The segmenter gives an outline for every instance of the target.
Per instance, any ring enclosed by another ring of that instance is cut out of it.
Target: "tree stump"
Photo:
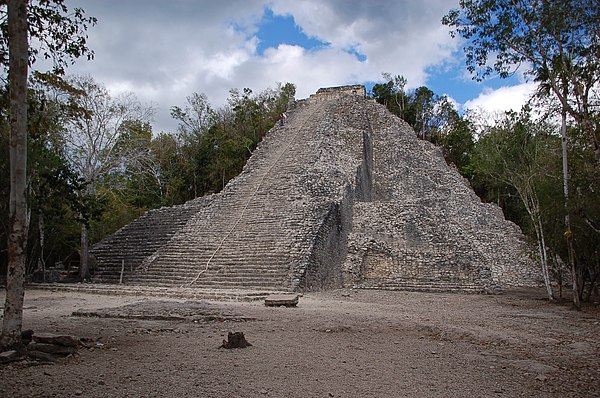
[[[233,349],[234,348],[244,348],[252,346],[245,338],[243,332],[228,332],[228,340],[223,340],[223,344],[219,348]]]

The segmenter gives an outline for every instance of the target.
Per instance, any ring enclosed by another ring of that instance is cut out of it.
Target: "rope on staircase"
[[[217,247],[206,262],[204,269],[200,270],[193,280],[186,285],[191,286],[199,279],[201,275],[207,271],[211,262],[224,243],[233,232],[244,216],[246,210],[262,186],[267,175],[269,175],[274,166],[278,163],[283,154],[286,153],[305,126],[315,113],[321,109],[322,105],[317,103],[314,109],[301,125],[297,127],[292,137],[288,142],[283,150],[279,154],[275,160],[265,172],[260,179],[259,183],[254,191],[247,201],[241,212],[239,217],[228,232],[222,239]],[[185,285],[180,286],[185,288]]]

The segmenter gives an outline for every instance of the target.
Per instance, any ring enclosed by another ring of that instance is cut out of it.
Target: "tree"
[[[600,3],[596,0],[566,0],[544,1],[506,0],[493,1],[479,0],[460,0],[460,9],[451,10],[443,19],[443,23],[454,28],[452,35],[460,35],[468,41],[464,49],[467,57],[467,67],[479,80],[495,72],[502,77],[508,77],[520,67],[525,68],[524,74],[534,78],[544,86],[547,94],[551,94],[559,100],[562,107],[588,135],[591,149],[595,155],[596,163],[600,168],[600,147],[598,139],[599,122],[598,111],[599,104],[598,87],[600,80],[600,22]]]
[[[187,136],[202,136],[208,129],[213,122],[213,111],[206,95],[202,93],[194,93],[186,98],[188,104],[184,109],[174,105],[171,109],[171,116],[179,122],[178,130],[180,134]]]
[[[389,111],[402,119],[409,124],[420,138],[439,144],[441,138],[459,116],[453,105],[446,96],[439,96],[424,85],[408,92],[405,89],[407,81],[402,75],[393,76],[388,73],[382,73],[383,78],[388,82],[375,84],[372,90],[372,96],[379,103],[384,105]]]
[[[96,22],[95,18],[85,18],[83,10],[76,8],[73,15],[69,14],[63,0],[44,1],[31,5],[25,0],[10,0],[0,5],[0,64],[4,70],[8,69],[10,104],[10,181],[11,189],[9,209],[10,214],[8,251],[7,290],[0,347],[19,346],[22,323],[23,297],[23,279],[25,263],[27,231],[27,205],[25,200],[27,151],[27,80],[28,66],[34,63],[36,58],[41,52],[44,57],[53,59],[56,70],[61,70],[67,62],[84,55],[93,56],[86,44],[87,37],[85,33],[88,25]],[[38,43],[38,47],[29,47],[28,36]]]
[[[381,73],[385,83],[378,83],[373,86],[372,93],[373,96],[377,102],[384,105],[388,110],[406,121],[405,111],[407,106],[408,96],[405,89],[408,80],[401,75],[392,76],[390,73],[384,73]]]
[[[8,265],[6,299],[0,347],[21,346],[22,313],[24,296],[23,288],[26,254],[27,229],[26,175],[27,155],[27,85],[28,63],[28,41],[27,2],[18,0],[9,0],[8,7],[9,58],[10,132],[10,174],[9,233],[8,251],[9,261]]]
[[[596,0],[568,0],[546,1],[503,0],[494,2],[482,0],[460,0],[460,10],[451,10],[441,22],[454,28],[452,35],[459,35],[467,39],[468,44],[465,48],[468,69],[475,74],[475,78],[482,79],[494,72],[505,78],[522,65],[525,69],[525,76],[534,77],[540,84],[538,95],[552,95],[560,101],[564,133],[567,113],[575,120],[581,130],[587,133],[591,150],[595,157],[596,168],[600,171],[600,147],[598,139],[600,120],[598,113],[599,102],[598,89],[600,78],[600,42],[598,38],[600,34],[600,3]],[[570,248],[569,257],[573,274],[574,306],[579,309],[577,279],[573,253]],[[568,174],[566,154],[566,137],[564,137],[563,155],[565,204],[568,200]],[[568,211],[565,215],[567,230],[565,234],[568,246],[572,248],[572,233]]]
[[[97,186],[112,173],[124,171],[128,165],[147,155],[146,151],[137,144],[135,134],[131,134],[131,128],[149,121],[154,112],[153,108],[141,104],[132,93],[125,93],[115,98],[111,97],[107,90],[88,76],[75,76],[66,80],[75,89],[68,93],[68,101],[74,112],[65,127],[65,154],[73,168],[86,183],[86,195],[91,198],[98,197]],[[89,230],[90,214],[81,214],[80,278],[85,281],[90,275],[88,262]]]
[[[454,164],[462,176],[467,178],[471,177],[473,173],[471,159],[475,147],[474,136],[474,128],[472,123],[467,116],[461,116],[452,107],[448,112],[444,127],[439,135],[437,144],[441,145],[444,156],[448,164]]]
[[[82,204],[80,198],[83,187],[80,180],[69,167],[64,155],[62,145],[62,122],[66,113],[59,101],[49,96],[47,82],[59,78],[54,75],[34,72],[29,81],[28,106],[28,136],[28,195],[30,230],[28,245],[28,258],[26,272],[30,273],[35,269],[43,271],[48,259],[50,264],[65,257],[72,250],[67,242],[73,242],[72,226],[76,223],[72,211],[80,211]],[[46,278],[43,272],[42,278]]]
[[[273,126],[278,115],[286,110],[289,100],[295,95],[295,87],[292,83],[279,84],[274,88],[269,88],[255,94],[249,87],[242,90],[232,89],[226,106],[216,109],[211,108],[206,95],[195,93],[187,99],[189,104],[184,108],[174,107],[171,110],[172,117],[179,121],[179,131],[176,139],[178,160],[168,162],[176,171],[163,169],[161,173],[168,177],[167,186],[179,188],[180,194],[175,196],[188,200],[208,193],[221,191],[228,181],[240,173],[255,147]],[[168,143],[167,136],[160,139]]]
[[[514,189],[528,215],[537,243],[543,277],[549,299],[553,301],[554,297],[551,285],[547,257],[548,253],[543,218],[543,209],[540,204],[539,184],[551,173],[548,166],[549,151],[548,138],[552,127],[541,123],[534,123],[529,117],[528,111],[520,114],[509,113],[494,126],[483,132],[479,140],[474,157],[474,166],[476,172],[487,176]]]
[[[389,73],[382,73],[382,77],[389,82],[385,85],[388,86],[391,94],[398,109],[398,113],[400,117],[402,117],[406,107],[406,101],[407,97],[405,89],[407,83],[407,79],[401,75],[397,75],[393,76]]]
[[[28,36],[35,46],[28,47],[28,62],[31,67],[39,57],[53,62],[54,73],[63,74],[67,66],[74,63],[76,59],[86,56],[88,60],[93,59],[94,53],[87,45],[87,31],[90,26],[94,26],[98,20],[94,17],[87,17],[83,9],[75,7],[71,10],[64,4],[66,0],[40,0],[31,3],[27,2]],[[10,34],[8,34],[7,11],[7,1],[1,1],[0,6],[0,64],[4,69],[8,68]]]

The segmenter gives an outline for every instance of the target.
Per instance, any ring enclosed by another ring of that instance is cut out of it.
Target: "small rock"
[[[52,363],[57,361],[58,357],[50,353],[34,350],[32,350],[28,349],[28,354],[27,352],[28,357],[39,361]]]
[[[541,375],[537,375],[535,379],[539,381],[545,381],[549,378],[547,376],[540,374]]]
[[[11,351],[7,351],[0,353],[0,363],[6,363],[16,361],[22,359],[23,357],[18,351],[14,350],[9,350]]]
[[[39,351],[52,354],[61,355],[65,356],[73,354],[77,352],[77,347],[72,347],[53,344],[43,343],[39,343],[31,342],[27,347],[28,350],[35,351]]]
[[[29,344],[32,340],[33,332],[34,334],[33,330],[29,329],[25,330],[24,329],[21,333],[21,338],[24,345],[25,345]]]
[[[269,392],[265,389],[261,389],[260,391],[259,389],[259,393],[265,395]]]
[[[76,396],[81,396],[83,393],[83,391],[81,390],[75,390],[74,393]]]
[[[58,345],[68,347],[77,347],[79,344],[79,340],[75,337],[67,335],[59,335],[41,334],[37,334],[32,337],[34,342]]]
[[[9,358],[14,356],[19,353],[16,352],[18,351],[13,350],[9,350],[11,351],[5,351],[0,353],[0,358]]]

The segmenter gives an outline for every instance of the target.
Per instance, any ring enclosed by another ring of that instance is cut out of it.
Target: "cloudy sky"
[[[291,82],[297,86],[296,98],[305,98],[321,87],[350,84],[365,84],[369,86],[382,80],[381,72],[407,77],[409,90],[425,84],[437,94],[447,94],[462,108],[480,108],[491,110],[521,108],[532,86],[514,77],[510,80],[491,79],[481,83],[473,82],[466,71],[459,39],[452,39],[440,21],[448,10],[457,6],[458,0],[146,0],[66,0],[70,7],[83,7],[87,15],[97,17],[99,23],[89,30],[89,46],[96,52],[94,61],[80,60],[66,71],[71,74],[89,74],[113,93],[132,92],[143,102],[153,104],[157,109],[153,127],[155,131],[175,131],[176,123],[169,117],[169,108],[175,105],[185,106],[187,96],[195,92],[206,94],[214,106],[225,104],[230,89],[248,87],[257,92],[281,82]]]

